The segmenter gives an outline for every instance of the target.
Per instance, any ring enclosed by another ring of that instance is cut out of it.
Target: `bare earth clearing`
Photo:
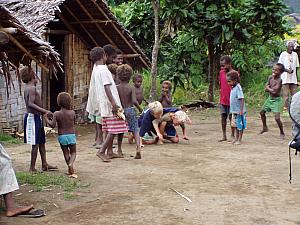
[[[218,109],[197,113],[192,115],[193,125],[188,127],[189,141],[182,141],[178,144],[166,144],[162,146],[146,146],[142,153],[142,160],[135,160],[129,156],[134,156],[135,145],[128,145],[126,139],[123,149],[126,155],[125,159],[115,159],[110,163],[104,164],[95,155],[96,150],[90,147],[93,142],[94,135],[92,126],[78,129],[78,155],[75,166],[80,182],[89,186],[77,189],[75,200],[65,200],[62,195],[58,195],[59,190],[29,193],[30,187],[23,185],[17,193],[24,193],[14,198],[19,204],[34,203],[37,208],[42,208],[46,210],[47,216],[38,219],[6,218],[1,213],[0,224],[56,224],[128,224],[132,225],[151,224],[175,225],[206,224],[216,225],[223,224],[279,224],[300,224],[300,159],[293,155],[294,179],[291,185],[288,181],[288,149],[287,144],[291,137],[290,118],[284,117],[284,126],[287,136],[285,141],[279,140],[279,130],[275,125],[274,118],[268,114],[269,133],[258,135],[261,125],[258,114],[249,114],[248,119],[248,128],[245,133],[243,144],[239,146],[234,146],[229,143],[218,143],[217,139],[221,138],[221,131]],[[27,171],[30,159],[29,145],[6,148],[13,158],[15,171]],[[54,137],[49,137],[46,145],[48,152],[48,161],[59,166],[59,175],[67,171],[58,143]],[[173,188],[190,198],[193,203],[190,203],[168,188]],[[40,159],[36,168],[40,168]]]

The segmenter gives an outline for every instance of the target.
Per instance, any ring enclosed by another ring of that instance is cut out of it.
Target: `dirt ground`
[[[12,225],[17,224],[93,224],[168,225],[212,224],[210,225],[229,224],[262,224],[267,225],[300,224],[300,172],[299,157],[293,156],[293,163],[294,178],[291,185],[288,181],[288,149],[287,144],[291,137],[290,121],[288,117],[284,117],[284,125],[287,136],[285,140],[279,140],[279,132],[272,117],[268,117],[269,132],[263,135],[258,135],[261,125],[258,114],[251,113],[248,117],[248,128],[245,133],[242,146],[234,146],[229,143],[222,143],[216,142],[221,136],[220,122],[217,109],[192,114],[193,125],[188,127],[189,141],[181,140],[179,144],[166,144],[162,146],[146,146],[142,153],[142,160],[133,160],[135,147],[125,142],[123,150],[126,155],[125,159],[115,159],[110,163],[103,163],[95,155],[96,150],[91,147],[94,135],[92,126],[77,129],[79,133],[78,144],[78,155],[75,167],[81,183],[88,184],[76,191],[76,198],[72,200],[65,200],[62,195],[57,194],[58,190],[28,193],[29,187],[23,185],[17,193],[24,193],[14,198],[18,204],[33,203],[38,208],[44,208],[48,215],[39,219],[5,218],[2,213],[0,217],[0,224]],[[16,171],[27,171],[30,160],[29,146],[7,147],[12,157]],[[64,174],[66,167],[58,143],[54,137],[49,137],[47,144],[49,163],[58,165],[61,170],[57,173]],[[191,204],[169,188],[173,188],[192,199]],[[41,168],[39,159],[37,167]]]

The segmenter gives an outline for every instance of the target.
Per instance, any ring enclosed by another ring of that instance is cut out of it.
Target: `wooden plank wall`
[[[89,83],[91,74],[91,64],[89,58],[89,51],[83,43],[78,37],[73,34],[66,35],[65,40],[66,47],[65,50],[65,58],[64,58],[66,74],[66,90],[73,98],[73,103],[74,109],[76,113],[76,122],[81,123],[85,121],[86,115],[85,111],[88,94]]]

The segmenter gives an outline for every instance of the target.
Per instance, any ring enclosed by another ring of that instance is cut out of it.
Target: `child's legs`
[[[36,170],[35,167],[37,157],[38,149],[38,145],[32,145],[31,156],[31,162],[29,171],[34,171]]]
[[[141,146],[139,132],[137,131],[135,132],[134,133],[134,137],[136,141],[136,147],[137,149],[136,148],[137,152],[140,152],[141,150]]]
[[[39,144],[39,151],[41,156],[42,166],[44,168],[48,167],[47,161],[46,159],[46,155],[45,144]]]
[[[70,156],[69,165],[73,165],[76,158],[76,144],[72,145],[69,146],[70,152]]]
[[[103,138],[102,125],[97,123],[96,124],[96,145],[99,145],[103,143]]]
[[[290,87],[289,89],[289,84],[283,84],[282,87],[282,95],[284,102],[284,107],[288,108],[289,102],[289,93]]]
[[[261,110],[260,113],[261,119],[263,126],[263,131],[267,131],[268,130],[266,122],[266,111],[265,110]]]
[[[70,151],[68,146],[66,145],[61,145],[61,149],[62,149],[65,161],[67,165],[69,165],[70,159]]]
[[[12,192],[10,192],[5,194],[4,193],[3,198],[5,203],[6,209],[6,210],[10,210],[14,208],[14,205],[13,196]]]
[[[229,115],[230,111],[229,113],[229,106],[225,105],[220,104],[222,105],[220,105],[221,117],[221,124],[223,136],[222,140],[226,140],[227,138],[226,133],[227,119]]]
[[[115,135],[111,133],[107,133],[104,143],[103,143],[101,148],[99,150],[97,154],[105,154],[106,148],[107,150],[109,146],[112,145],[112,141],[113,141]]]
[[[235,136],[235,128],[233,127],[231,127],[231,138],[234,138]],[[231,125],[232,118],[232,114],[230,112],[228,118],[229,116],[229,121]]]
[[[118,153],[122,154],[122,144],[124,133],[120,133],[119,135],[118,133],[118,141],[117,139],[118,143]]]
[[[241,142],[243,134],[243,130],[238,130],[238,141]]]
[[[280,134],[284,135],[283,126],[283,125],[280,118],[280,114],[281,113],[277,112],[273,114],[275,115],[275,120],[280,130]]]

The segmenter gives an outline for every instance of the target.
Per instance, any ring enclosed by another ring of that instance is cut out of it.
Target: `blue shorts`
[[[74,134],[65,134],[63,135],[59,135],[57,139],[59,140],[57,141],[61,144],[60,145],[64,146],[75,145],[76,143],[76,135]]]
[[[167,137],[171,137],[169,138],[175,137],[177,136],[177,132],[173,124],[171,123],[167,123],[165,128],[165,132],[167,135]]]
[[[242,114],[244,115],[234,114],[234,117],[232,122],[235,122],[232,124],[235,124],[235,126],[232,127],[235,127],[237,128],[237,130],[241,131],[246,129],[247,123],[246,117],[246,113]]]
[[[129,131],[134,133],[138,132],[138,119],[136,115],[136,111],[135,111],[134,107],[128,107],[130,108],[126,108],[125,107],[124,112],[126,119],[128,127],[128,129]]]
[[[30,113],[26,113],[24,117],[24,143],[31,144],[29,145],[34,145],[45,144],[46,141],[44,127],[43,125],[42,116],[37,114]]]

